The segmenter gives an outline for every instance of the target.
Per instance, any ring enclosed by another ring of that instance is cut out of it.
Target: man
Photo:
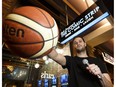
[[[62,54],[58,54],[55,50],[55,49],[50,52],[48,56],[61,65],[62,65],[63,68],[67,68],[68,69],[69,77],[68,81],[69,85],[68,87],[113,87],[110,77],[108,74],[107,70],[105,66],[102,61],[98,58],[92,58],[87,55],[86,48],[86,44],[83,38],[79,37],[76,37],[73,42],[73,45],[77,52],[77,56],[73,57],[69,56],[63,56]],[[88,66],[87,64],[83,64],[83,59],[89,60],[88,61]]]

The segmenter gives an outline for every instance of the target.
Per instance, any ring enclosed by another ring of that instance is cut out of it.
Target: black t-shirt
[[[86,70],[87,65],[84,65],[82,61],[83,59],[87,59],[89,63],[90,64],[94,64],[98,65],[98,66],[100,69],[102,73],[107,73],[107,70],[105,65],[102,60],[101,60],[98,58],[93,58],[89,57],[83,58],[77,57],[65,56],[66,60],[66,65],[61,67],[69,69],[68,70],[69,75],[68,82],[69,86],[67,87],[102,87],[100,81],[97,76],[94,75],[88,72],[90,71]]]

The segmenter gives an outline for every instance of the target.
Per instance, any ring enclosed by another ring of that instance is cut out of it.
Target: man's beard
[[[76,52],[79,53],[86,51],[86,47],[84,47],[80,49],[76,49]]]

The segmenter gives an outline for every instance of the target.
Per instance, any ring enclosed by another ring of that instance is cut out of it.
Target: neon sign
[[[66,43],[78,35],[89,29],[91,27],[99,22],[110,15],[109,13],[101,1],[102,0],[97,0],[96,3],[95,3],[89,8],[78,17],[62,31],[60,35],[61,39],[61,41],[60,39],[61,44],[65,44]]]

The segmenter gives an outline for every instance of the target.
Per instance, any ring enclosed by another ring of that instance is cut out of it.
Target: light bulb
[[[35,68],[39,68],[40,66],[37,62],[35,65]]]

